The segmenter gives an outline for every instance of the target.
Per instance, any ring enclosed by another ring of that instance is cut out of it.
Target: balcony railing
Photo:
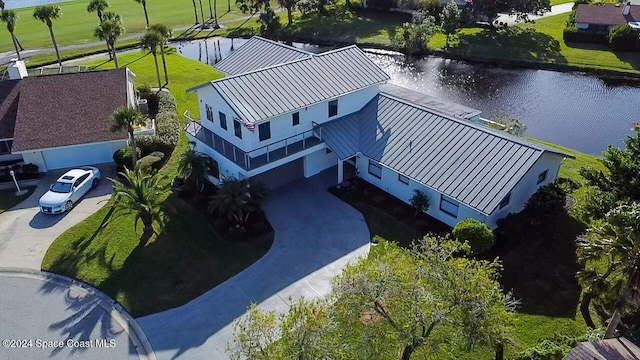
[[[185,130],[188,134],[233,162],[247,171],[255,169],[320,144],[320,139],[316,137],[314,131],[310,130],[253,150],[248,152],[245,152],[228,141],[204,127],[199,122],[192,119],[188,110],[184,115],[187,122]]]

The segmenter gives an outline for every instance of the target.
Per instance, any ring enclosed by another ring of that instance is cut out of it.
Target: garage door
[[[261,174],[255,176],[254,179],[265,183],[268,188],[273,189],[284,185],[300,178],[304,178],[304,165],[303,158],[301,158],[291,162],[280,166]]]
[[[42,151],[44,162],[48,170],[60,169],[79,166],[113,162],[113,153],[118,149],[127,145],[124,141],[120,142],[93,144],[74,147],[45,150]]]

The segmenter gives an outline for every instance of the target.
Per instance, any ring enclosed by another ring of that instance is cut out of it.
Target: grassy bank
[[[230,243],[219,238],[210,230],[208,222],[179,200],[170,195],[166,201],[176,210],[158,236],[143,248],[137,247],[142,227],[134,228],[134,216],[122,216],[113,221],[110,203],[84,221],[65,232],[48,249],[42,264],[43,269],[78,279],[98,288],[116,300],[136,317],[182,305],[241,271],[264,255],[271,245],[270,241],[257,244]],[[179,114],[190,108],[197,107],[197,95],[184,93],[188,88],[223,76],[207,65],[171,53],[167,57],[171,90],[177,101]],[[136,82],[153,84],[155,80],[155,70],[152,56],[139,53],[120,56],[120,65],[129,67],[137,76]],[[168,181],[176,175],[179,158],[189,147],[185,134],[160,173]],[[113,68],[113,62],[98,61],[86,65],[96,69]]]

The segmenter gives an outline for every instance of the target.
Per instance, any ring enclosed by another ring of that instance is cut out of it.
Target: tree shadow
[[[638,52],[614,52],[614,53],[619,60],[628,64],[634,69],[636,70],[640,70],[640,51],[636,51]]]
[[[533,61],[560,64],[567,64],[565,57],[561,53],[560,43],[552,37],[546,34],[538,32],[535,29],[517,26],[501,31],[487,30],[485,29],[477,33],[470,34],[466,33],[458,34],[458,39],[457,43],[450,44],[449,50],[460,55],[488,57],[503,58],[519,61]]]
[[[512,290],[516,298],[522,302],[518,312],[549,316],[575,318],[581,290],[576,278],[576,273],[579,269],[576,256],[576,240],[586,229],[586,225],[565,213],[548,218],[540,224],[531,224],[531,217],[524,212],[513,215],[498,227],[496,246],[486,254],[482,254],[482,258],[491,259],[498,257],[502,262],[504,268],[501,281],[505,291]]]

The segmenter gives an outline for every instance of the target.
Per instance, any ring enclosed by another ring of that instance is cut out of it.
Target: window
[[[398,174],[398,181],[399,181],[407,185],[409,184],[409,178],[400,174]]]
[[[442,197],[441,195],[440,210],[443,212],[454,217],[455,218],[457,218],[458,214],[458,206],[459,208],[458,202],[443,195]]]
[[[538,175],[537,184],[539,184],[545,181],[547,177],[548,171],[548,169]]]
[[[224,113],[220,112],[219,113],[220,125],[222,129],[227,130],[227,126],[226,115]]]
[[[74,188],[80,186],[89,176],[89,174],[85,174],[76,180],[73,186]]]
[[[328,148],[325,149],[325,154],[327,154],[327,155],[332,153],[332,150]]]
[[[370,174],[379,179],[381,179],[381,175],[382,169],[380,165],[370,160],[369,161],[368,170],[369,174]]]
[[[292,114],[292,125],[295,126],[300,124],[300,117],[299,112],[297,112]]]
[[[270,126],[270,122],[264,122],[266,123],[259,124],[258,127],[259,137],[259,141],[263,141],[271,138]]]
[[[510,200],[510,193],[505,196],[505,198],[500,202],[499,207],[499,209],[501,209],[505,207],[509,204]]]
[[[242,139],[242,127],[241,123],[237,120],[234,119],[234,130],[235,136],[241,139]]]
[[[206,109],[206,116],[207,120],[211,121],[212,123],[214,120],[213,115],[213,111],[211,106],[207,104],[205,105]]]
[[[329,102],[328,107],[328,116],[331,117],[336,116],[338,113],[338,101],[337,99]]]

